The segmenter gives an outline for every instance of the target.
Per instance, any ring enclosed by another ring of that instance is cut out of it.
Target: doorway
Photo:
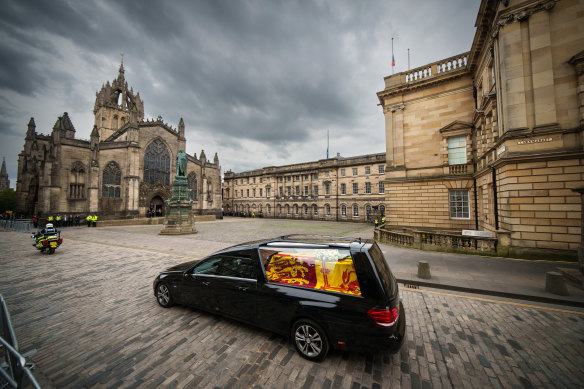
[[[154,217],[159,217],[164,216],[164,203],[163,199],[159,196],[156,196],[151,199],[150,204],[149,210],[150,214]]]

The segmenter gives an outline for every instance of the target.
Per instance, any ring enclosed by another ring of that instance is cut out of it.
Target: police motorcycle
[[[48,223],[44,229],[35,234],[31,236],[36,241],[33,244],[33,246],[42,252],[48,251],[48,254],[53,254],[58,247],[62,244],[63,240],[60,236],[61,231],[54,228],[52,223]]]

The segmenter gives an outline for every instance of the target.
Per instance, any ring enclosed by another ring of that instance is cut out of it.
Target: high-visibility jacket
[[[53,221],[53,216],[48,216],[48,221],[51,222]]]
[[[97,214],[96,216],[95,214],[92,219],[94,221],[92,222],[97,222],[98,218]]]
[[[384,216],[381,220],[381,221],[384,225],[385,221],[385,217]]]
[[[90,215],[89,214],[86,218],[87,221],[91,221],[92,220],[92,216]]]
[[[56,216],[56,220],[59,221],[61,221],[61,216]]]

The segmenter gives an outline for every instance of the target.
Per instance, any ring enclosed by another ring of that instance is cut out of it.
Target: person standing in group
[[[75,226],[78,227],[80,226],[80,215],[76,215],[75,218]]]
[[[378,220],[376,217],[374,221],[375,227],[376,229],[378,226]]]
[[[97,223],[98,216],[97,215],[93,215],[92,219],[93,225],[91,226],[96,227]]]
[[[62,218],[62,227],[67,227],[68,219],[66,213]]]
[[[89,214],[86,218],[88,228],[89,227],[91,227],[92,220],[92,216],[90,215]]]
[[[384,215],[381,219],[381,224],[384,225],[385,224],[385,220],[386,220]]]
[[[48,216],[47,219],[47,223],[49,223],[53,224],[54,220],[54,217],[52,216]]]
[[[37,229],[38,227],[38,218],[35,216],[33,216],[32,220],[34,228]]]

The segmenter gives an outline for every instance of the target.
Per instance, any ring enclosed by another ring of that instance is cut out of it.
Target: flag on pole
[[[396,66],[395,65],[395,58],[393,54],[392,55],[392,67]]]

